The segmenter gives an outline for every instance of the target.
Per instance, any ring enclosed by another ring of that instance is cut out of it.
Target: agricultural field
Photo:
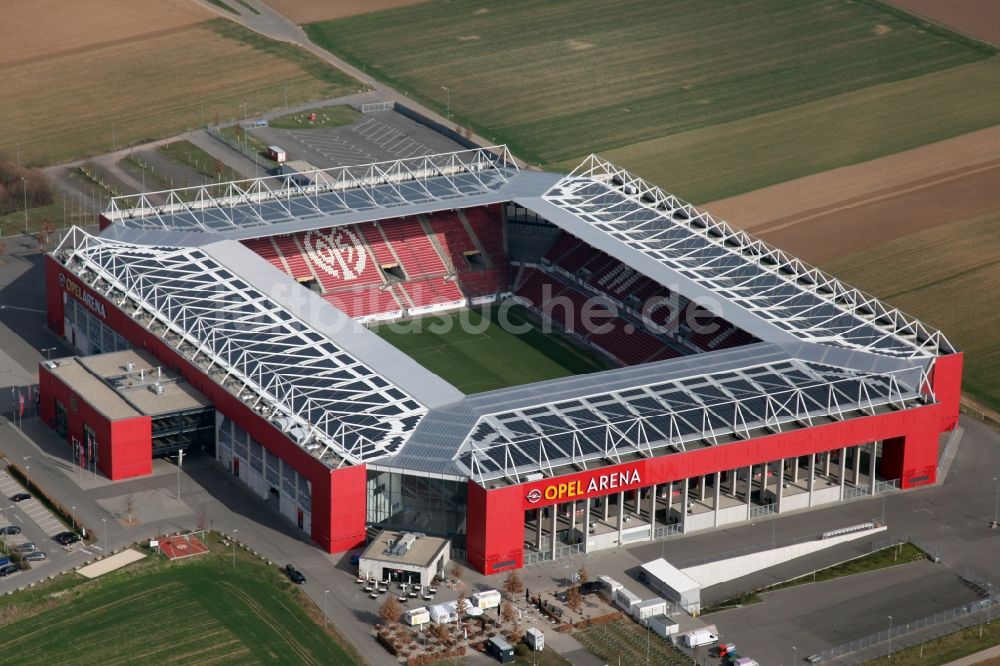
[[[31,165],[55,164],[178,133],[212,122],[236,119],[246,114],[252,115],[287,104],[300,104],[357,90],[362,85],[298,47],[266,39],[185,0],[110,0],[95,7],[85,3],[66,3],[46,0],[20,4],[17,10],[6,10],[0,26],[0,40],[6,47],[0,61],[4,68],[5,121],[0,127],[0,151]],[[46,26],[44,38],[39,38],[38,25]]]
[[[902,310],[944,331],[949,340],[965,354],[963,389],[979,401],[995,409],[1000,408],[1000,348],[997,344],[997,332],[1000,328],[1000,310],[994,306],[1000,294],[1000,247],[995,241],[1000,230],[1000,208],[994,213],[976,218],[942,222],[936,226],[827,263],[823,267],[852,284],[886,300]]]
[[[432,315],[419,320],[382,325],[374,329],[380,336],[465,393],[475,393],[573,375],[604,370],[612,366],[601,358],[580,348],[559,333],[547,333],[530,323],[519,306],[506,311],[505,318],[526,331],[513,333],[501,326],[498,308],[491,311],[489,323],[476,309],[460,313]],[[468,328],[462,325],[463,319],[469,323]]]
[[[333,2],[326,0],[264,0],[265,3],[289,19],[298,24],[341,18],[363,13],[383,10],[418,3],[426,0],[340,0]]]
[[[168,563],[153,556],[113,574],[88,582],[72,573],[33,589],[4,599],[0,608],[0,649],[4,655],[16,655],[17,664],[55,664],[70,660],[74,663],[133,664],[140,657],[151,662],[240,664],[283,663],[351,665],[360,662],[336,642],[307,612],[312,602],[302,603],[302,593],[282,578],[275,567],[269,567],[241,552],[234,568],[227,549],[213,543],[213,553],[182,563]]]
[[[540,4],[516,1],[487,5],[471,0],[422,4],[305,26],[312,40],[437,110],[444,111],[448,86],[453,117],[488,139],[507,142],[516,154],[540,165],[564,168],[597,151],[689,199],[703,201],[885,154],[1000,123],[1000,90],[996,85],[995,49],[872,0],[686,0],[668,3],[634,0],[611,4],[598,0]]]

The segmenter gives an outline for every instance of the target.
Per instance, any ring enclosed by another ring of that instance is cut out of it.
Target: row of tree
[[[26,200],[28,209],[50,204],[54,201],[51,188],[45,176],[40,170],[28,168],[0,158],[0,215],[8,214],[23,210]]]

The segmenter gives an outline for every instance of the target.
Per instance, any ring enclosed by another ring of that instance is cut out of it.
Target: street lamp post
[[[996,487],[995,513],[994,514],[994,527],[1000,526],[1000,477],[993,477]]]
[[[57,349],[58,348],[54,346],[52,347],[44,348],[40,350],[42,352],[46,354],[46,360],[51,360],[51,352]]]
[[[23,198],[24,206],[25,228],[25,234],[29,233],[28,232],[28,212],[26,186],[26,181],[25,177],[21,176],[20,178],[22,185]]]
[[[449,120],[451,115],[450,112],[450,89],[444,86],[440,86],[442,90],[446,91],[446,107],[447,111],[446,116]]]
[[[76,530],[75,517],[75,512],[76,508],[75,506],[71,506],[71,515],[73,531],[75,532]]]
[[[793,654],[793,663],[792,661],[793,666],[797,663],[797,648],[796,646],[792,646]]]
[[[991,612],[993,599],[992,590],[992,582],[987,582],[989,595],[988,602],[987,625],[991,624]]]
[[[324,591],[324,626],[328,628],[328,599],[329,591],[328,589]]]
[[[233,551],[232,549],[233,566],[235,569],[236,563],[236,542],[234,537],[232,540]],[[238,529],[234,529],[231,536],[235,535],[238,531]]]
[[[888,649],[889,647],[887,658],[891,661],[892,651],[892,621],[893,619],[891,615],[888,616],[889,624]]]
[[[31,456],[24,456],[23,459],[25,463],[25,476],[28,493],[31,491],[30,486],[30,466],[28,462],[31,458]]]
[[[106,555],[110,550],[108,542],[108,526],[106,517],[101,519],[104,524],[104,551]]]

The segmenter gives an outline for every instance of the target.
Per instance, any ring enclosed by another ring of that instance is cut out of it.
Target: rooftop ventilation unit
[[[401,557],[407,553],[417,539],[419,535],[415,533],[406,533],[392,546],[390,553],[392,556]]]
[[[150,391],[157,395],[162,395],[164,391],[164,387],[160,382],[156,382],[150,385]]]

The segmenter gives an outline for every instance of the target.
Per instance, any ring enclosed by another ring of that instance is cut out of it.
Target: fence
[[[273,169],[277,163],[265,158],[236,139],[223,134],[219,126],[210,126],[206,129],[209,135],[245,156],[256,163],[258,167],[266,171]]]
[[[365,113],[387,111],[393,110],[394,104],[393,102],[378,102],[376,103],[366,103],[361,105],[361,112]]]
[[[993,597],[985,598],[911,622],[899,624],[850,642],[839,645],[811,656],[806,660],[813,663],[827,661],[863,650],[872,649],[865,659],[874,659],[888,654],[895,650],[901,650],[937,637],[952,633],[958,629],[965,628],[987,622],[991,617]],[[940,630],[923,635],[918,638],[914,634],[938,626]],[[945,628],[940,625],[950,624]]]
[[[874,485],[874,491],[869,485],[861,486],[846,486],[844,490],[844,499],[846,500],[858,497],[878,495],[894,490],[899,490],[899,479],[884,481],[877,481]]]
[[[524,566],[576,556],[585,553],[583,544],[556,546],[554,558],[552,551],[543,545],[543,551],[529,551],[524,554]]]

